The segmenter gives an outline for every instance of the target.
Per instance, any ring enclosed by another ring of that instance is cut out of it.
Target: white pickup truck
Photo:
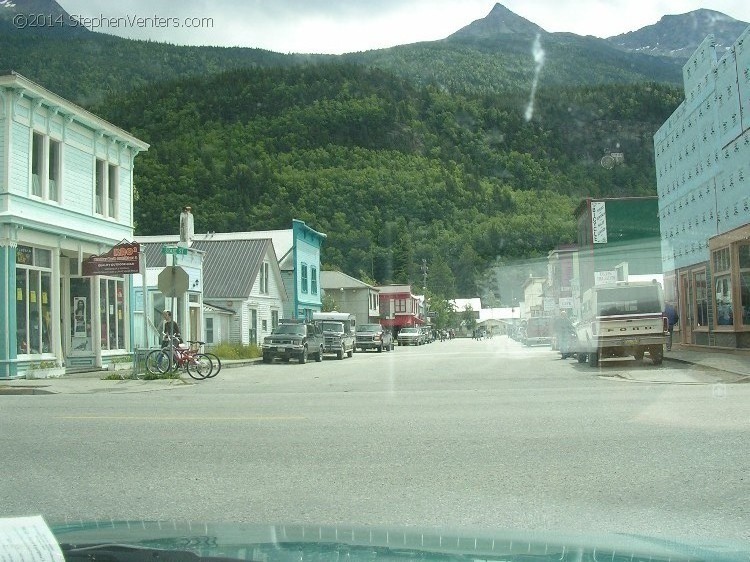
[[[663,314],[664,302],[662,290],[658,284],[646,282],[621,282],[595,286],[585,292],[582,299],[581,320],[577,325],[577,335],[576,352],[579,363],[588,362],[590,366],[596,367],[602,358],[634,356],[636,360],[641,360],[647,351],[654,365],[662,364],[664,345],[667,341],[668,333],[666,320]]]

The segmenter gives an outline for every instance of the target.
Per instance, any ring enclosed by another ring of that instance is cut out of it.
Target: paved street
[[[607,361],[598,369],[563,360],[547,347],[528,348],[502,337],[484,341],[458,340],[303,365],[280,363],[223,370],[218,378],[196,384],[96,381],[93,392],[0,397],[0,437],[5,475],[0,490],[5,515],[44,513],[48,519],[157,519],[439,527],[470,529],[562,530],[572,532],[622,532],[675,537],[750,539],[750,490],[747,455],[750,424],[750,385],[717,383],[714,373],[671,361],[659,367],[627,361]]]

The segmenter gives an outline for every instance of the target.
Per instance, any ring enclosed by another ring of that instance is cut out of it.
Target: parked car
[[[271,363],[275,357],[287,361],[296,358],[302,364],[307,362],[309,356],[314,357],[318,362],[323,360],[324,346],[323,336],[319,327],[312,323],[280,323],[269,336],[265,337],[262,346],[263,363]]]
[[[522,343],[527,346],[536,345],[550,345],[552,336],[552,319],[548,317],[531,317],[526,320],[522,335]]]
[[[385,329],[379,324],[362,324],[357,326],[356,331],[356,337],[355,348],[364,351],[371,349],[377,349],[378,352],[393,350],[393,339],[392,334],[389,330]]]
[[[398,334],[397,339],[399,345],[422,345],[424,342],[424,336],[420,328],[414,327],[405,327],[400,330]]]

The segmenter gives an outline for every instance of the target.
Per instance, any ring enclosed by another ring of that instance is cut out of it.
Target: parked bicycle
[[[210,358],[212,362],[213,367],[211,373],[205,377],[208,378],[212,378],[216,376],[220,371],[222,366],[220,358],[215,354],[211,352],[205,351],[202,353]],[[188,340],[187,343],[197,346],[203,346],[206,342],[195,340]]]
[[[176,371],[181,368],[185,370],[192,379],[202,380],[212,375],[213,363],[209,356],[200,352],[198,348],[183,347],[182,342],[177,338],[173,338],[171,346],[165,346],[160,349],[151,351],[146,358],[146,370],[153,375],[162,375]]]

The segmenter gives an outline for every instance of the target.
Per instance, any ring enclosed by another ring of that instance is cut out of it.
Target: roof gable
[[[195,240],[190,248],[205,253],[203,261],[203,290],[204,298],[246,297],[250,295],[261,265],[269,252],[273,268],[277,268],[278,264],[272,241],[268,238],[248,240]],[[146,243],[142,244],[146,257],[148,267],[166,267],[166,257],[161,252],[162,243]]]
[[[344,273],[339,271],[320,271],[320,277],[321,287],[325,290],[344,288],[347,289],[352,288],[350,289],[369,288],[367,289],[377,290],[376,288]]]

